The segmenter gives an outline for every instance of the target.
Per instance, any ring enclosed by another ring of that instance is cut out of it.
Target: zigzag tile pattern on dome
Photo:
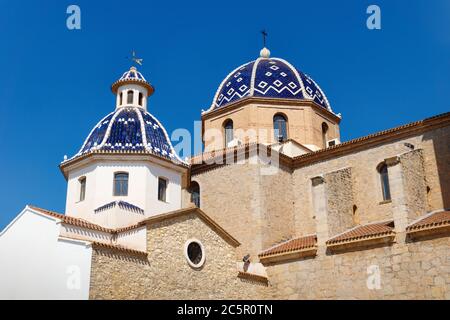
[[[279,60],[271,59],[263,59],[259,61],[255,76],[254,89],[254,96],[264,97],[293,98],[304,99],[302,92],[302,87],[298,79],[286,63]]]
[[[93,151],[99,150],[110,151],[145,151],[166,158],[183,162],[176,154],[164,128],[156,118],[146,111],[137,107],[126,107],[118,109],[101,120],[91,132],[80,150],[74,157]]]
[[[249,95],[251,86],[251,81],[252,73],[254,62],[250,62],[238,68],[231,73],[224,81],[221,86],[221,90],[216,99],[217,108],[235,101]]]
[[[297,69],[283,59],[275,58],[260,58],[245,64],[235,69],[223,80],[216,93],[209,111],[223,107],[248,96],[271,98],[308,100],[312,100],[327,110],[332,111],[329,103],[324,93],[314,80]]]
[[[302,80],[306,93],[317,103],[323,107],[328,108],[329,104],[329,103],[326,97],[320,88],[314,80],[307,75],[303,73],[297,69],[298,72]]]

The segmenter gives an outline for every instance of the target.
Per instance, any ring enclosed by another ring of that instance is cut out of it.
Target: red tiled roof
[[[98,249],[106,249],[119,251],[136,255],[147,256],[148,254],[147,252],[136,250],[125,247],[118,245],[110,244],[99,242],[93,242],[92,245],[93,248]]]
[[[450,211],[442,211],[429,214],[423,217],[409,225],[406,229],[407,232],[413,232],[420,231],[426,229],[432,229],[446,226],[450,226]]]
[[[29,205],[28,207],[33,210],[37,211],[46,215],[60,219],[63,223],[69,224],[75,226],[81,227],[93,230],[104,232],[108,232],[110,233],[115,231],[112,229],[105,228],[101,226],[87,221],[83,219],[68,216],[52,211],[33,206]]]
[[[294,252],[306,249],[310,249],[315,248],[317,243],[317,239],[316,235],[309,235],[289,240],[285,242],[281,243],[266,250],[259,254],[258,257],[263,258],[270,256]]]
[[[238,271],[238,277],[241,278],[250,280],[255,281],[261,282],[267,285],[268,283],[268,278],[263,276],[246,272],[240,271]]]
[[[343,243],[352,242],[369,239],[395,235],[394,228],[393,220],[389,220],[391,221],[386,221],[373,223],[359,226],[351,229],[332,238],[325,242],[328,245],[334,245]]]

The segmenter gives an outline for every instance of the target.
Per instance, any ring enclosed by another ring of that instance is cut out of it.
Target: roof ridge
[[[62,220],[62,222],[68,224],[95,230],[100,231],[114,233],[114,229],[104,227],[95,223],[89,221],[85,219],[76,217],[70,216],[46,209],[31,205],[26,205],[31,209],[37,211],[43,214],[46,214],[51,216],[56,217]],[[78,224],[74,224],[73,221],[76,221],[80,223]]]

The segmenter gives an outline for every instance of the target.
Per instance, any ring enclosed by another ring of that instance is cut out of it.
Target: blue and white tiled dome
[[[92,130],[75,157],[94,151],[100,150],[104,151],[131,152],[139,151],[151,153],[166,158],[179,162],[183,162],[175,152],[165,129],[155,117],[142,108],[136,107],[125,107],[117,109],[102,119]]]
[[[312,100],[322,107],[332,111],[329,103],[324,93],[314,80],[299,70],[294,67],[288,62],[279,58],[269,58],[269,52],[265,47],[261,52],[261,57],[254,61],[249,62],[233,70],[222,82],[217,91],[209,111],[223,107],[239,100],[245,97],[253,97],[276,98],[306,100]]]

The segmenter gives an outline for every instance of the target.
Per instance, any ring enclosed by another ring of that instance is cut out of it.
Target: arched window
[[[287,134],[287,122],[286,117],[280,114],[276,114],[273,118],[273,122],[274,132],[275,141],[280,142],[286,141],[288,137]]]
[[[83,201],[85,200],[86,188],[86,177],[81,177],[79,180],[80,188],[79,197],[79,201]]]
[[[381,185],[382,189],[383,199],[385,201],[391,200],[390,187],[389,185],[388,168],[385,162],[379,165],[378,170],[380,177]]]
[[[354,224],[359,224],[360,222],[358,209],[356,205],[353,205],[353,209],[352,207],[353,213],[353,220]]]
[[[122,105],[123,101],[123,92],[121,92],[119,98],[119,105]]]
[[[226,148],[230,142],[234,139],[233,125],[233,121],[230,119],[229,119],[225,121],[223,126],[224,128],[225,146]]]
[[[131,90],[130,89],[127,93],[127,104],[132,104],[133,102],[133,91]]]
[[[160,177],[158,179],[158,200],[165,202],[166,202],[167,197],[166,197],[168,181],[164,178]]]
[[[195,204],[196,207],[200,207],[200,187],[198,183],[192,180],[190,188],[191,198],[191,202]]]
[[[143,104],[143,95],[140,91],[139,93],[139,101],[138,102],[141,107]]]
[[[327,146],[327,142],[328,138],[327,133],[329,128],[327,124],[324,121],[322,124],[322,133],[323,147],[326,148]]]
[[[128,173],[124,172],[118,172],[114,174],[114,196],[127,196],[128,194],[128,177],[129,177]]]

